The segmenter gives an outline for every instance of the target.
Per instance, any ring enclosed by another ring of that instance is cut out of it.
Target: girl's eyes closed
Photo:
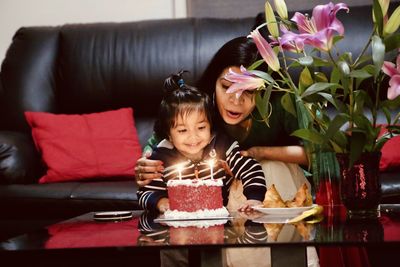
[[[184,133],[188,130],[184,129],[178,129],[177,132],[180,133]]]

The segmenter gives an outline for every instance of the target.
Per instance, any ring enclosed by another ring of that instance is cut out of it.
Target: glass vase
[[[337,154],[337,158],[340,166],[341,178],[341,197],[350,218],[364,218],[379,217],[379,205],[381,197],[381,185],[379,177],[379,163],[381,156],[381,152],[375,152],[367,153],[363,153],[358,160],[351,166],[349,166],[349,154]]]
[[[312,166],[314,187],[315,203],[324,207],[324,215],[329,219],[335,217],[333,216],[339,217],[343,207],[341,200],[339,191],[340,187],[340,170],[336,155],[334,152],[326,152],[320,151],[313,153],[313,164]]]

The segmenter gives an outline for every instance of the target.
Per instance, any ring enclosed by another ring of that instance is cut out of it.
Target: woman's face
[[[252,112],[255,107],[255,97],[253,91],[244,91],[238,99],[234,93],[227,93],[226,91],[232,83],[224,78],[225,74],[229,71],[229,68],[231,68],[234,72],[241,73],[240,68],[235,66],[234,66],[225,68],[218,78],[216,82],[215,97],[216,104],[219,112],[225,123],[232,125],[238,124],[244,120]]]

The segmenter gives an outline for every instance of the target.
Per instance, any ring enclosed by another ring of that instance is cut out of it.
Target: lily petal
[[[397,66],[393,63],[388,61],[384,61],[384,63],[382,67],[382,71],[387,75],[391,77],[398,73],[396,67]]]
[[[320,6],[316,6],[313,11],[313,17],[315,20],[318,29],[320,30],[324,28],[329,28],[335,31],[340,35],[344,35],[344,27],[342,23],[336,18],[336,15],[338,11],[343,9],[349,12],[349,8],[346,4],[342,3],[334,4],[330,3],[328,4],[321,7],[323,8],[317,8]]]
[[[250,37],[253,38],[254,41],[262,57],[267,64],[273,71],[277,71],[280,69],[280,65],[279,60],[277,56],[269,43],[261,36],[260,32],[256,29],[250,33]]]
[[[300,34],[309,34],[301,37],[304,38],[305,42],[322,50],[327,51],[331,49],[333,41],[333,37],[335,32],[340,35],[344,35],[344,27],[342,23],[336,18],[336,14],[339,10],[344,9],[349,10],[346,4],[342,3],[335,4],[331,3],[324,5],[317,5],[313,10],[313,14],[311,18],[309,18],[303,14],[296,12],[292,19],[297,25]]]
[[[226,92],[229,93],[235,93],[236,97],[240,97],[240,95],[244,92],[242,91],[251,90],[255,90],[264,86],[265,81],[261,78],[256,77],[249,73],[242,65],[241,68],[242,73],[237,73],[229,69],[228,73],[223,77],[227,80],[232,82],[232,85],[228,88]]]
[[[279,16],[283,19],[287,19],[288,17],[288,13],[286,4],[284,0],[274,0],[274,5],[277,12]]]
[[[279,35],[279,30],[277,22],[275,16],[274,12],[271,5],[267,0],[265,3],[265,15],[268,29],[270,34],[274,37],[278,37]]]
[[[393,100],[394,99],[398,96],[400,95],[400,74],[396,75],[395,75],[390,79],[389,83],[389,87],[387,93],[387,97],[389,100]]]

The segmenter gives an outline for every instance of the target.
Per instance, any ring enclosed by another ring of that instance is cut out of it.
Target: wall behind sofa
[[[0,63],[3,61],[6,51],[10,44],[13,36],[17,29],[23,26],[37,26],[60,25],[66,23],[100,22],[111,21],[133,21],[149,19],[174,18],[186,17],[186,0],[85,0],[0,0]]]

